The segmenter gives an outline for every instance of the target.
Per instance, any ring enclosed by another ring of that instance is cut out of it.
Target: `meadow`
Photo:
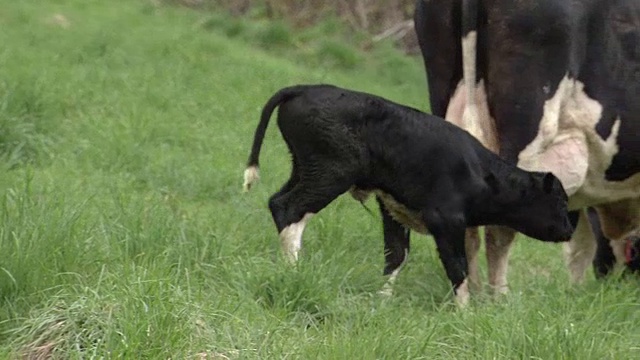
[[[99,0],[14,1],[0,0],[0,269],[0,359],[83,358],[188,359],[636,359],[640,350],[640,282],[616,276],[597,282],[590,271],[584,285],[570,285],[560,246],[519,236],[511,252],[509,280],[511,292],[504,297],[474,296],[468,310],[454,307],[448,283],[431,238],[412,233],[412,252],[390,299],[375,294],[384,282],[381,225],[374,199],[366,202],[373,215],[345,194],[312,219],[305,232],[301,262],[296,269],[286,266],[281,256],[278,237],[267,207],[267,199],[289,177],[289,155],[273,120],[261,151],[261,181],[247,194],[241,193],[243,171],[263,103],[279,88],[298,83],[328,83],[368,92],[428,111],[425,74],[420,58],[403,54],[383,42],[366,51],[353,49],[336,34],[340,25],[331,21],[296,32],[280,22],[234,20],[221,14],[161,5],[151,1]],[[482,274],[486,281],[485,259],[481,260]]]

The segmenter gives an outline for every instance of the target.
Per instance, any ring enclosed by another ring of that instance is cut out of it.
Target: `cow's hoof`
[[[455,303],[458,308],[464,308],[468,306],[470,296],[468,279],[465,279],[457,288],[455,292],[454,299]]]
[[[505,295],[507,295],[510,291],[508,285],[504,285],[500,286],[491,286],[491,291],[493,296],[495,297],[499,297]]]

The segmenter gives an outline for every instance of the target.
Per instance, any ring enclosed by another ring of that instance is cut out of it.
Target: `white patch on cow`
[[[383,286],[381,290],[378,291],[378,294],[383,296],[390,297],[393,293],[393,286],[396,280],[398,275],[408,260],[408,251],[409,250],[405,249],[405,255],[403,260],[401,264],[390,274],[388,279]]]
[[[586,210],[580,210],[579,220],[578,224],[570,241],[563,244],[564,256],[570,273],[571,281],[578,284],[583,282],[587,268],[591,263],[595,255],[596,249],[596,242],[587,215]]]
[[[573,130],[559,135],[554,138],[552,144],[543,151],[535,156],[517,164],[524,169],[531,170],[544,169],[551,172],[559,178],[569,196],[577,192],[580,187],[583,186],[586,178],[588,167],[589,152],[583,134],[577,130]]]
[[[608,182],[603,175],[618,151],[617,139],[620,126],[620,118],[616,119],[608,139],[602,139],[595,129],[601,117],[603,108],[599,102],[589,97],[585,92],[583,83],[566,76],[559,84],[556,92],[545,104],[537,136],[519,155],[518,167],[533,171],[550,171],[559,178],[570,198],[569,206],[572,210],[595,204],[616,201],[627,198],[638,197],[640,186],[640,173],[622,182]]]
[[[463,66],[463,80],[465,91],[465,104],[463,108],[462,121],[462,128],[469,132],[473,136],[478,139],[484,139],[485,137],[482,127],[480,123],[476,92],[476,55],[477,31],[472,31],[462,38]]]
[[[301,248],[302,240],[302,235],[307,222],[315,214],[307,212],[299,222],[291,224],[286,227],[280,232],[281,246],[283,252],[290,263],[295,263],[298,259],[298,254]]]
[[[457,306],[461,308],[463,308],[467,306],[469,302],[469,297],[470,297],[468,285],[468,280],[466,277],[463,282],[459,285],[455,291],[455,296],[454,300]]]
[[[482,144],[496,154],[498,150],[497,132],[495,126],[495,120],[490,116],[489,111],[485,87],[483,79],[476,84],[474,92],[475,96],[475,110],[467,110],[467,98],[468,94],[464,85],[464,81],[460,82],[449,102],[446,113],[445,119],[470,133],[479,140]],[[468,125],[466,124],[474,121],[474,125]]]
[[[244,174],[243,192],[248,192],[253,184],[257,181],[259,180],[259,168],[256,166],[250,166],[245,169]]]
[[[532,142],[525,147],[519,155],[518,167],[528,170],[539,170],[546,164],[541,164],[541,155],[548,149],[555,139],[558,134],[561,118],[561,112],[563,103],[566,99],[567,95],[570,91],[574,81],[565,76],[559,83],[555,94],[544,103],[542,119],[540,120],[538,133]],[[560,176],[556,175],[562,180]]]
[[[626,199],[636,198],[640,197],[640,174],[636,174],[623,181],[619,181],[611,182],[606,180],[604,175],[606,170],[610,165],[618,149],[616,140],[619,132],[620,124],[621,120],[618,118],[613,125],[610,136],[603,142],[596,133],[588,138],[590,157],[588,174],[583,185],[577,193],[570,199],[569,204],[570,209],[580,208],[589,205],[601,203],[611,203]]]

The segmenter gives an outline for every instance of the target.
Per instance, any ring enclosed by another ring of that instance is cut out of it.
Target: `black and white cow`
[[[297,261],[303,231],[307,220],[347,190],[358,200],[363,201],[368,193],[375,193],[383,219],[384,240],[387,248],[385,273],[391,273],[385,290],[389,290],[408,254],[409,228],[421,233],[432,233],[447,275],[452,283],[457,302],[463,306],[467,301],[467,267],[464,236],[467,227],[494,224],[509,226],[537,239],[554,242],[567,241],[573,231],[567,212],[567,196],[559,180],[549,172],[528,172],[508,163],[486,148],[470,134],[438,117],[368,94],[328,85],[302,85],[282,89],[272,96],[264,106],[245,173],[244,189],[248,190],[258,177],[259,152],[271,114],[278,107],[278,127],[292,155],[293,166],[290,179],[269,199],[269,207],[280,237],[283,250],[290,260]]]
[[[603,233],[609,238],[619,261],[624,244],[621,240],[637,234],[640,223],[640,0],[417,0],[414,19],[415,27],[425,64],[432,112],[466,129],[508,162],[528,170],[551,171],[560,179],[569,195],[569,207],[577,222],[576,230],[570,242],[565,244],[565,254],[572,281],[581,282],[596,253],[596,242],[591,231],[586,210],[591,205],[597,211]],[[506,275],[509,251],[515,232],[505,227],[487,227],[486,242],[490,284],[496,292],[508,292]],[[469,232],[467,238],[471,284],[478,285],[477,260],[478,232]]]

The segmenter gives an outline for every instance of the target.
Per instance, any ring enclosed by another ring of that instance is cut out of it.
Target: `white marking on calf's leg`
[[[258,180],[259,180],[259,168],[256,166],[250,166],[245,169],[244,174],[243,192],[248,192],[253,184]]]
[[[570,272],[571,282],[578,284],[584,280],[586,270],[592,263],[596,250],[596,241],[592,232],[586,210],[580,210],[580,215],[578,224],[569,242],[563,244],[563,251],[566,262]]]
[[[401,264],[392,272],[387,280],[383,286],[381,290],[378,291],[378,294],[385,296],[391,296],[393,293],[393,286],[399,273],[402,269],[406,263],[408,259],[408,251],[409,250],[405,249],[405,255],[403,260]]]
[[[293,264],[297,262],[299,250],[301,249],[302,237],[306,224],[314,214],[312,213],[306,213],[299,222],[291,224],[284,228],[280,233],[281,244],[282,250],[288,261]]]

